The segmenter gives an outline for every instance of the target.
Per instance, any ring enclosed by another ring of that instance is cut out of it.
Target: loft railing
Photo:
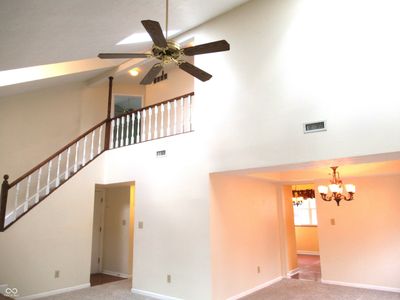
[[[180,134],[192,131],[192,109],[194,93],[190,93],[146,107],[126,114],[120,115],[110,119],[111,124],[110,149],[116,148],[174,135]]]
[[[5,174],[1,189],[0,202],[0,231],[4,231],[27,213],[88,164],[107,150],[135,144],[169,136],[180,134],[193,131],[192,124],[192,109],[194,92],[125,114],[111,118],[107,118],[78,137],[45,160],[12,182],[8,183],[9,176]],[[110,91],[109,96],[109,113],[110,111],[111,95]]]

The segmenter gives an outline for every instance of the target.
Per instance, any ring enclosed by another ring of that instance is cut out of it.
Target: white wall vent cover
[[[166,150],[161,150],[156,152],[156,157],[162,157],[166,156]]]
[[[316,122],[304,123],[303,129],[304,131],[304,133],[310,133],[314,132],[325,131],[327,130],[326,125],[326,121],[320,121]]]

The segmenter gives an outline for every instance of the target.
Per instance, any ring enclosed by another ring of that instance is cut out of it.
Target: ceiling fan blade
[[[160,25],[157,21],[149,20],[142,20],[141,22],[150,36],[156,46],[163,48],[167,48],[167,42],[164,36]]]
[[[219,40],[221,41],[217,41],[199,45],[191,47],[188,47],[183,49],[183,53],[188,56],[192,56],[194,55],[210,53],[217,52],[226,51],[230,50],[230,46],[228,42],[225,40]]]
[[[179,64],[179,68],[190,74],[195,77],[202,81],[206,81],[210,79],[212,76],[212,75],[206,72],[187,62],[186,62]]]
[[[141,53],[101,53],[97,56],[101,59],[113,59],[130,58],[146,58],[150,56],[149,54]]]
[[[154,79],[162,69],[162,68],[161,64],[155,64],[149,71],[145,76],[140,83],[140,84],[144,85],[152,83]]]

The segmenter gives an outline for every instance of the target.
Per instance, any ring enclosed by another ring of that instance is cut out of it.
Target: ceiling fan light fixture
[[[135,77],[139,75],[140,69],[138,68],[134,68],[128,71],[128,72],[131,76]]]

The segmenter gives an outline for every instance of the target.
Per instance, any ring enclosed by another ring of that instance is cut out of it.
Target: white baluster
[[[103,124],[101,127],[100,125],[99,132],[99,136],[98,145],[97,154],[100,154],[101,150],[101,146],[102,136]]]
[[[152,109],[150,106],[149,110],[148,125],[149,129],[148,127],[148,133],[147,140],[151,140],[152,138],[152,131],[151,127],[152,123]]]
[[[140,138],[141,124],[141,115],[140,110],[137,114],[137,134],[135,143],[139,143],[140,142]]]
[[[160,107],[161,112],[160,127],[160,137],[163,137],[164,135],[164,104],[161,104],[161,109]]]
[[[58,187],[60,183],[60,174],[59,176],[60,171],[60,167],[62,155],[61,153],[58,157],[57,166],[56,181],[56,187]]]
[[[50,190],[50,177],[52,165],[52,160],[51,160],[48,165],[48,174],[47,179],[46,194],[49,194]]]
[[[24,207],[24,211],[25,213],[28,209],[28,204],[30,203],[28,203],[30,188],[31,180],[31,176],[30,174],[28,178],[27,185],[25,199]]]
[[[82,162],[82,167],[85,166],[86,162],[86,154],[87,140],[87,136],[85,136],[83,146]]]
[[[16,187],[16,192],[14,204],[14,212],[13,219],[15,220],[17,217],[18,201],[19,194],[20,190],[20,183],[18,183]]]
[[[158,106],[155,106],[155,114],[154,129],[154,133],[153,137],[155,140],[158,136]]]
[[[146,133],[146,111],[145,108],[142,112],[142,116],[143,128],[141,140],[142,142],[146,140],[146,135],[145,137]]]
[[[188,102],[189,118],[189,130],[192,131],[192,97],[193,96],[189,95]]]
[[[184,99],[182,96],[180,104],[181,110],[181,133],[184,133],[184,125],[185,121],[184,106]]]
[[[40,183],[42,172],[42,168],[40,168],[38,173],[38,177],[36,191],[36,198],[35,203],[38,203],[39,202],[40,194]]]
[[[168,102],[167,105],[167,136],[171,135],[170,134],[171,128],[170,129],[171,117],[171,102]]]
[[[91,145],[90,152],[90,160],[92,160],[94,155],[94,146],[95,132],[96,132],[95,129],[92,133]]]
[[[174,134],[178,133],[177,132],[177,102],[178,101],[174,100]]]
[[[110,149],[113,149],[114,147],[114,132],[115,124],[115,120],[112,120],[111,123],[111,130],[110,145]]]
[[[120,146],[119,141],[119,134],[120,122],[120,118],[116,119],[116,129],[115,148],[118,148]]]
[[[125,141],[125,145],[130,145],[130,138],[129,131],[131,120],[130,115],[126,115],[126,126]]]
[[[131,122],[132,126],[131,124],[132,129],[131,134],[131,144],[134,144],[135,142],[134,125],[135,127],[135,115],[133,112],[131,115]]]
[[[79,140],[76,144],[75,158],[74,167],[74,173],[78,172],[77,171],[78,165],[78,161],[79,145]]]
[[[120,145],[121,147],[124,146],[124,138],[125,122],[125,118],[123,117],[121,117],[121,128],[120,141]]]
[[[69,160],[71,149],[71,147],[69,147],[67,151],[66,162],[66,166],[65,177],[64,177],[66,181],[69,177]]]

